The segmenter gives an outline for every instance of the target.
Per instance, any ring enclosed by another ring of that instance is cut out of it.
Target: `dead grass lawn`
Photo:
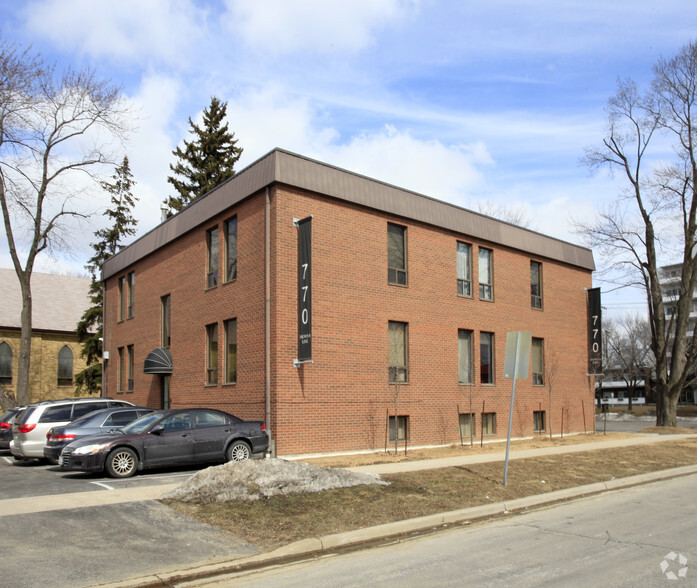
[[[361,486],[318,493],[278,496],[254,502],[233,502],[199,505],[166,501],[170,507],[190,517],[228,532],[263,549],[268,550],[296,541],[416,517],[518,498],[585,484],[697,463],[697,439],[693,438],[611,450],[596,450],[579,453],[514,460],[509,463],[508,486],[502,486],[503,463],[499,462],[383,476],[391,486]],[[483,448],[456,447],[408,452],[406,459],[421,459],[451,455],[461,451],[501,451],[506,445],[497,444]],[[356,465],[356,459],[368,462],[402,459],[393,455],[374,454],[370,456],[311,460],[322,465]],[[580,435],[562,440],[533,440],[517,443],[515,448],[526,448],[535,443],[547,444],[589,442],[607,439],[610,435]]]

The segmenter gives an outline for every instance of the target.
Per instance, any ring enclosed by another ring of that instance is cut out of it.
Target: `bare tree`
[[[20,285],[22,298],[21,331],[17,384],[17,403],[28,403],[32,320],[31,276],[38,253],[67,247],[65,220],[72,218],[84,218],[88,215],[74,207],[75,172],[85,172],[88,176],[102,163],[106,163],[105,148],[106,142],[125,131],[123,113],[119,99],[119,90],[110,84],[97,80],[91,70],[76,72],[69,70],[60,75],[40,57],[0,40],[0,204],[9,251]]]
[[[604,325],[604,338],[607,349],[607,356],[606,371],[611,370],[616,372],[627,385],[630,411],[632,406],[632,400],[636,395],[636,389],[640,382],[645,380],[648,368],[650,370],[652,362],[650,331],[648,321],[635,314],[627,314],[614,321]]]
[[[697,84],[697,43],[689,43],[672,59],[662,59],[654,66],[654,79],[650,89],[642,95],[631,80],[619,80],[617,94],[609,100],[607,133],[600,147],[588,150],[583,161],[593,170],[605,166],[620,174],[627,182],[626,188],[616,202],[602,209],[592,224],[577,223],[577,228],[607,261],[607,268],[622,274],[618,281],[626,285],[639,285],[646,292],[652,352],[656,369],[657,426],[675,426],[678,397],[687,377],[694,347],[686,338],[690,309],[697,276],[697,262],[691,252],[696,239],[697,194],[694,182],[697,173],[696,128]],[[673,315],[666,317],[660,283],[659,258],[666,255],[676,256],[683,262],[680,286]],[[665,160],[665,153],[661,152],[666,137],[673,140],[674,156],[672,161],[661,164],[652,163],[660,159]]]
[[[535,229],[535,225],[533,221],[530,217],[526,209],[522,206],[510,206],[498,205],[490,201],[482,202],[477,203],[477,212],[524,228]]]
[[[544,371],[544,382],[548,390],[549,435],[551,439],[553,435],[552,426],[553,407],[552,409],[553,391],[556,386],[561,365],[561,359],[559,353],[554,349],[550,349],[545,355],[543,367]]]

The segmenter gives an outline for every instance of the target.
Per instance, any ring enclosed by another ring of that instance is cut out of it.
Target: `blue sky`
[[[603,135],[607,99],[614,93],[618,77],[631,77],[643,87],[651,80],[651,65],[697,37],[697,6],[693,0],[628,1],[500,0],[310,0],[142,1],[31,0],[0,3],[1,37],[38,51],[61,68],[91,66],[101,77],[119,84],[135,118],[131,135],[119,149],[129,157],[137,184],[139,235],[153,227],[160,218],[160,204],[171,192],[167,179],[173,149],[187,137],[188,117],[197,120],[213,94],[228,103],[228,121],[244,150],[239,170],[277,146],[471,209],[501,206],[525,210],[535,230],[577,243],[571,219],[590,219],[597,205],[616,197],[621,183],[605,174],[593,176],[578,163],[586,147],[598,144]],[[38,259],[37,271],[80,272],[91,253],[88,242],[102,220],[96,215],[87,227],[75,227],[73,253]],[[642,311],[643,299],[639,293],[608,293],[603,300],[611,311]],[[0,245],[0,267],[12,267],[4,240]]]

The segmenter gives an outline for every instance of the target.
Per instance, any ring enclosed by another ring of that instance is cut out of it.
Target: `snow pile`
[[[208,468],[197,473],[181,485],[162,495],[160,499],[171,499],[202,504],[235,500],[255,500],[276,495],[304,492],[320,492],[324,490],[368,484],[389,485],[377,475],[352,472],[338,468],[328,468],[316,466],[301,462],[290,462],[279,459],[252,459],[239,462],[229,462],[222,465]]]

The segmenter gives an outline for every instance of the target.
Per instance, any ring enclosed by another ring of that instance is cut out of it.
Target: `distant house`
[[[32,401],[74,396],[75,392],[73,378],[75,373],[85,368],[84,360],[80,357],[81,345],[77,342],[76,325],[90,304],[89,297],[90,279],[39,273],[32,274],[33,321],[30,378],[30,397]],[[0,353],[0,387],[16,395],[21,325],[20,320],[22,304],[19,282],[13,269],[0,269]]]

